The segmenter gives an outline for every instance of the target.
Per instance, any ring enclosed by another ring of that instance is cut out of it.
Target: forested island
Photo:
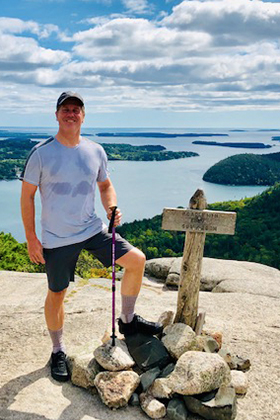
[[[265,186],[272,185],[280,180],[280,152],[276,153],[260,155],[250,154],[242,154],[234,155],[220,161],[208,169],[203,176],[203,180],[209,182],[226,185],[263,185]]]
[[[167,138],[188,137],[199,137],[228,136],[228,134],[216,133],[183,133],[185,134],[178,133],[180,134],[172,133],[150,132],[115,132],[117,133],[111,132],[101,132],[96,134],[97,136],[102,137],[138,137],[159,138]]]
[[[160,145],[150,145],[136,146],[128,144],[118,144],[114,143],[110,144],[105,143],[101,143],[107,154],[109,160],[118,160],[141,161],[161,161],[175,159],[191,157],[198,156],[198,154],[194,152],[182,151],[177,152],[171,151],[167,151],[165,147]]]
[[[109,160],[149,161],[160,161],[198,156],[198,154],[194,152],[181,151],[177,152],[171,151],[167,151],[166,148],[160,145],[153,145],[135,146],[128,144],[107,144],[102,143],[101,145],[103,146],[108,156]],[[9,180],[16,179],[21,172],[24,166],[25,160],[29,152],[34,145],[34,139],[38,138],[38,134],[33,137],[28,134],[25,135],[21,135],[5,139],[0,141],[0,180]],[[46,136],[47,139],[50,136]]]
[[[235,148],[248,148],[253,149],[251,148],[260,149],[265,148],[269,148],[273,147],[271,145],[267,145],[263,143],[256,143],[250,142],[252,143],[246,142],[248,143],[242,142],[225,142],[207,141],[203,141],[197,140],[199,141],[193,141],[192,144],[196,144],[212,146],[232,147]]]
[[[230,201],[208,205],[208,210],[235,211],[237,215],[236,231],[234,236],[224,235],[207,234],[206,239],[204,255],[208,257],[246,261],[250,261],[265,264],[280,269],[280,214],[279,210],[280,194],[280,183],[278,183],[261,194],[254,197],[236,201]],[[166,231],[161,229],[162,216],[158,215],[152,218],[125,224],[117,228],[118,232],[133,244],[143,250],[148,259],[158,257],[182,256],[185,237],[185,232]],[[44,266],[32,264],[28,257],[26,244],[20,244],[9,234],[0,233],[0,270],[8,270],[34,272],[44,272]],[[76,273],[83,277],[96,276],[106,276],[108,273],[97,260],[84,250],[78,261]]]

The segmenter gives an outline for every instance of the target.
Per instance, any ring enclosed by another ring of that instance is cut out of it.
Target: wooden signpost
[[[197,318],[201,271],[204,247],[206,233],[227,234],[233,235],[235,230],[236,216],[235,212],[213,211],[206,210],[206,199],[203,191],[198,189],[190,200],[190,209],[165,208],[163,211],[162,228],[166,230],[186,231],[185,242],[179,284],[177,306],[177,311],[174,322],[176,323],[181,322],[191,326],[194,330]]]

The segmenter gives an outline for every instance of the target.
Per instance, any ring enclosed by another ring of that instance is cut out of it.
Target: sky
[[[61,92],[69,90],[80,92],[86,102],[86,127],[147,127],[186,128],[191,127],[280,128],[280,1],[248,0],[26,0],[1,0],[0,15],[0,126],[45,127],[55,127],[56,123],[54,112],[56,101]]]

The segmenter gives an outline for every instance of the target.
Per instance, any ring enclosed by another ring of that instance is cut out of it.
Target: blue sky
[[[86,127],[245,127],[280,128],[280,1],[253,0],[68,0],[1,0],[0,19],[0,58],[1,126],[55,126],[54,108],[57,97],[64,90],[75,90],[81,93],[86,103]]]

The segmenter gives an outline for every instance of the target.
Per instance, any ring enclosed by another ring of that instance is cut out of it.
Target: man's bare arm
[[[28,183],[24,181],[22,183],[21,204],[21,208],[22,218],[25,230],[26,237],[29,256],[31,261],[37,264],[41,263],[45,263],[43,256],[42,244],[38,239],[36,234],[35,227],[35,194],[37,190],[37,186]]]
[[[115,190],[112,183],[109,178],[106,181],[97,183],[99,188],[101,199],[101,201],[105,210],[107,214],[107,217],[110,221],[112,213],[112,208],[117,205],[117,198]],[[119,209],[117,209],[115,219],[114,226],[118,226],[121,222],[121,220],[122,214]]]

